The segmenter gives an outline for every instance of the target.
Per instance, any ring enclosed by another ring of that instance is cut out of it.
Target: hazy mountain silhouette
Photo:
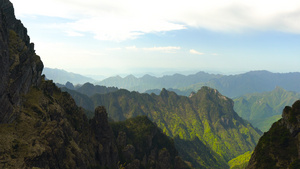
[[[68,72],[64,70],[60,69],[44,68],[43,70],[43,74],[45,74],[46,78],[50,80],[52,80],[56,83],[65,84],[68,82],[70,82],[74,84],[74,85],[79,84],[83,84],[87,82],[94,83],[97,81],[93,79],[79,74]]]

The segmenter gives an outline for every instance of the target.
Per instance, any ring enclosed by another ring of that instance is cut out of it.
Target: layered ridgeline
[[[104,94],[116,91],[118,90],[118,88],[112,87],[108,87],[96,85],[94,85],[90,83],[86,83],[81,86],[75,88],[72,83],[67,82],[66,85],[62,86],[61,85],[61,90],[64,91],[68,92],[74,99],[77,104],[77,105],[82,107],[88,112],[88,116],[91,117],[93,116],[90,112],[94,110],[96,107],[94,104],[94,103],[90,97],[96,94]]]
[[[202,86],[208,86],[216,89],[225,95],[231,98],[239,97],[246,94],[272,91],[276,86],[280,86],[286,90],[291,91],[300,92],[300,73],[274,73],[266,71],[253,71],[235,75],[227,75],[211,74],[203,72],[199,72],[195,74],[187,75],[176,74],[160,77],[156,77],[148,75],[138,78],[132,75],[127,76],[123,78],[119,76],[110,77],[98,82],[93,82],[97,85],[112,87],[116,87],[133,91],[143,92],[151,94],[152,93],[159,94],[162,88],[166,88],[170,91],[174,91],[179,95],[189,96],[192,91],[197,92]],[[77,84],[76,79],[82,79],[81,75],[73,76],[73,73],[69,73],[68,76],[64,77],[63,82],[57,77],[64,75],[65,71],[54,69],[49,69],[52,71],[44,71],[45,75],[57,83],[65,84],[68,81]],[[89,81],[92,82],[92,80],[86,80],[79,84],[82,84]],[[55,72],[56,76],[51,75],[53,70]]]
[[[148,75],[146,75],[140,78],[137,78],[132,75],[123,78],[119,76],[112,77],[102,80],[96,84],[107,86],[114,86],[120,88],[126,89],[132,91],[144,92],[149,93],[153,92],[157,94],[162,88],[174,90],[177,94],[182,95],[188,96],[193,91],[197,91],[203,86],[208,86],[216,89],[226,96],[232,98],[251,93],[271,91],[277,86],[280,86],[286,90],[291,91],[300,92],[300,73],[274,73],[266,71],[253,71],[245,73],[234,75],[224,75],[210,74],[203,72],[198,73],[186,76],[185,75],[175,74],[171,76],[164,76],[159,78]]]
[[[292,105],[296,100],[300,99],[300,94],[295,92],[287,91],[280,87],[276,87],[273,91],[269,92],[258,93],[245,95],[241,97],[234,99],[234,108],[237,113],[243,118],[251,122],[253,126],[258,128],[263,131],[268,131],[272,124],[281,118],[283,108],[287,105]]]
[[[300,92],[300,72],[290,73],[274,73],[266,71],[252,71],[243,74],[224,76],[220,78],[216,78],[209,81],[205,83],[200,83],[192,85],[187,87],[181,88],[181,90],[188,90],[192,89],[196,91],[204,85],[214,88],[218,90],[223,94],[228,97],[232,98],[251,93],[259,93],[268,91],[272,91],[277,85],[289,91]]]
[[[221,95],[217,90],[206,87],[204,87],[193,95],[189,97],[179,96],[175,93],[163,89],[159,95],[151,94],[142,94],[125,90],[99,95],[95,95],[91,98],[96,106],[101,105],[105,106],[109,113],[109,117],[117,121],[123,120],[140,115],[146,115],[153,121],[170,137],[175,137],[175,143],[181,155],[185,160],[189,161],[196,167],[223,168],[229,160],[248,151],[252,151],[256,144],[260,136],[260,132],[255,129],[247,122],[238,116],[233,109],[233,100]],[[201,149],[207,152],[202,154]],[[201,151],[195,151],[198,147]]]
[[[45,74],[46,78],[52,80],[56,83],[64,84],[68,82],[70,82],[74,84],[83,84],[87,82],[96,82],[96,80],[82,75],[70,72],[64,71],[66,70],[58,69],[44,68],[43,70],[43,74]]]
[[[119,76],[111,77],[103,80],[97,83],[99,85],[110,86],[114,86],[120,88],[126,89],[131,91],[135,91],[144,92],[151,89],[173,88],[176,89],[192,85],[193,84],[199,83],[203,83],[209,81],[209,80],[222,77],[222,75],[209,74],[204,72],[198,72],[198,73],[190,75],[185,76],[180,74],[168,75],[161,77],[156,77],[148,75],[144,75],[143,77],[139,78],[136,77],[132,75],[127,76],[123,78]]]
[[[260,139],[252,155],[247,168],[250,169],[287,169],[285,168],[294,169],[299,169],[300,167],[300,133],[300,100],[298,100],[290,107],[288,106],[284,108],[282,115],[282,119],[273,124],[269,131],[265,133]]]
[[[15,19],[13,5],[7,0],[0,0],[0,81],[0,168],[62,168],[66,169],[71,168],[109,168],[114,169],[121,168],[145,168],[150,167],[160,169],[166,166],[172,168],[186,168],[185,163],[177,156],[177,152],[172,141],[161,132],[154,124],[149,121],[143,124],[137,123],[136,124],[140,130],[137,132],[129,130],[127,138],[127,130],[120,129],[119,132],[124,132],[122,142],[125,147],[119,145],[114,133],[119,130],[113,130],[108,123],[107,114],[104,107],[98,107],[95,111],[93,119],[88,120],[84,112],[81,108],[77,107],[74,101],[68,93],[62,92],[50,81],[45,81],[43,76],[41,76],[43,65],[39,57],[35,54],[34,46],[29,40],[26,29],[21,22]],[[131,140],[136,140],[149,143],[146,145],[132,144]],[[132,154],[132,158],[128,159],[124,159],[128,151]],[[144,155],[142,160],[136,157],[138,152]],[[144,137],[141,133],[147,133],[147,137]],[[148,121],[144,117],[143,121]],[[130,124],[134,124],[134,120]]]

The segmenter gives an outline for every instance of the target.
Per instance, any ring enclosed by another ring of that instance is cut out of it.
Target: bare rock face
[[[162,169],[166,169],[171,168],[172,164],[171,163],[171,158],[170,154],[167,149],[163,148],[165,149],[161,149],[158,154],[158,168]]]
[[[1,47],[0,52],[1,57],[0,62],[0,81],[1,79],[0,88],[0,123],[11,123],[16,117],[15,113],[20,106],[22,101],[20,95],[28,93],[30,86],[37,86],[41,81],[41,75],[43,67],[43,64],[40,59],[35,53],[34,44],[30,42],[29,36],[27,34],[27,30],[20,21],[16,19],[14,13],[14,9],[11,3],[7,0],[0,0],[0,32],[1,30],[0,43]]]
[[[281,123],[287,127],[287,128],[293,136],[296,136],[300,131],[300,100],[298,100],[291,106],[293,107],[286,106],[284,110],[283,111],[282,117],[282,121]]]
[[[126,133],[122,131],[120,131],[117,138],[117,147],[118,145],[121,149],[122,148],[126,146],[126,140],[127,136],[126,138]]]
[[[140,160],[136,159],[134,160],[125,167],[127,169],[140,169]]]
[[[135,147],[133,145],[129,144],[127,146],[126,145],[122,151],[123,156],[126,161],[130,161],[134,160],[135,156]]]

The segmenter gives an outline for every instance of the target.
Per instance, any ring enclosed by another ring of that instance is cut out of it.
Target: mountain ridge
[[[197,91],[203,86],[207,86],[218,89],[222,93],[227,96],[231,98],[239,97],[243,95],[252,93],[261,92],[271,91],[278,86],[290,91],[300,92],[299,88],[299,82],[300,74],[299,72],[281,73],[275,73],[265,70],[258,70],[256,71],[250,71],[245,73],[233,75],[229,75],[211,74],[201,71],[197,73],[188,75],[184,75],[176,73],[172,75],[165,75],[161,77],[152,76],[148,74],[138,78],[131,74],[124,77],[118,76],[113,76],[97,82],[93,81],[94,85],[102,85],[110,87],[116,87],[126,89],[130,91],[137,91],[143,93],[143,92],[151,94],[153,91],[155,94],[159,94],[159,92],[162,88],[166,88],[175,92],[180,95],[189,96],[192,91]],[[288,81],[293,81],[293,83],[285,83]],[[66,80],[61,84],[64,84],[68,81]],[[86,82],[87,81],[80,83],[82,84]],[[56,80],[53,81],[57,82]]]
[[[50,80],[52,80],[56,83],[65,84],[68,82],[70,82],[74,84],[83,84],[88,82],[93,83],[94,83],[97,81],[92,78],[75,73],[64,71],[66,70],[61,69],[57,69],[47,68],[47,67],[43,69],[43,74],[45,74],[46,78]]]
[[[289,105],[291,106],[294,102],[300,98],[300,94],[295,92],[287,91],[282,88],[277,86],[275,89],[269,92],[258,93],[248,94],[238,98],[234,98],[235,105],[234,107],[236,112],[243,118],[251,122],[254,126],[259,128],[263,131],[268,131],[272,124],[281,118],[282,111],[285,106]]]
[[[123,120],[140,115],[146,115],[153,121],[169,136],[174,137],[178,136],[179,139],[190,140],[197,138],[201,141],[203,145],[207,146],[210,151],[216,151],[216,155],[212,158],[218,161],[214,167],[227,165],[226,161],[231,159],[238,155],[248,151],[252,151],[260,135],[260,132],[253,128],[250,123],[247,122],[240,118],[233,110],[233,101],[230,99],[220,94],[217,90],[208,87],[204,87],[190,98],[183,96],[178,96],[175,92],[171,92],[164,89],[160,92],[160,95],[150,94],[141,94],[137,92],[132,92],[122,89],[115,92],[99,95],[101,94],[96,94],[91,98],[96,106],[102,105],[106,107],[109,113],[109,117],[117,121]],[[207,167],[212,164],[202,161],[198,165],[204,164]],[[229,145],[233,145],[233,147],[228,147]],[[181,151],[180,154],[185,153]]]

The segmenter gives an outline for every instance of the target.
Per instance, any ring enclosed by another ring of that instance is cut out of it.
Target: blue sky
[[[217,72],[225,74],[239,73],[254,70],[268,70],[274,72],[293,72],[300,71],[300,1],[242,0],[213,0],[209,1],[197,0],[173,1],[113,0],[27,0],[11,0],[15,8],[16,17],[20,19],[28,30],[31,41],[35,43],[36,53],[40,55],[46,67],[64,69],[68,71],[88,75],[103,75],[107,76],[132,74],[139,75],[147,73],[161,74],[165,72],[193,72],[202,71]]]

